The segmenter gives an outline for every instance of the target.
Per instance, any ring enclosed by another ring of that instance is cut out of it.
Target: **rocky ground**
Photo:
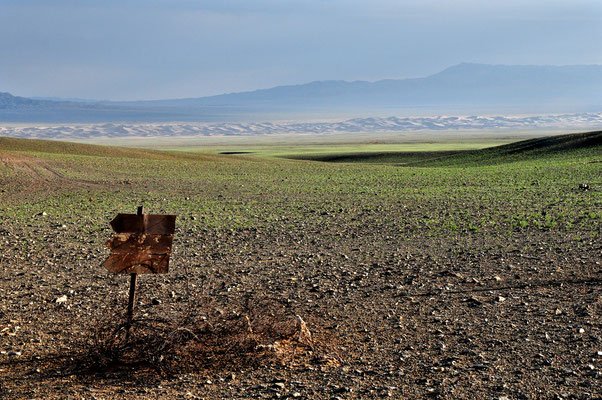
[[[601,373],[602,365],[602,243],[599,236],[564,234],[557,230],[517,229],[512,234],[473,230],[433,233],[400,231],[397,221],[421,212],[422,204],[406,202],[368,211],[352,207],[332,210],[318,209],[308,202],[301,218],[285,215],[267,225],[237,228],[207,228],[195,215],[179,214],[169,274],[139,277],[136,318],[150,320],[163,318],[174,322],[195,312],[199,321],[224,320],[254,307],[251,328],[275,312],[264,304],[276,304],[286,330],[295,331],[295,316],[301,316],[313,336],[312,346],[293,344],[283,351],[273,351],[273,342],[266,342],[242,355],[219,350],[195,352],[194,345],[179,354],[179,366],[161,372],[144,363],[87,368],[97,351],[91,336],[98,328],[111,327],[122,321],[127,302],[128,276],[109,276],[101,265],[109,252],[103,243],[112,236],[108,223],[113,212],[81,212],[87,207],[37,210],[26,216],[2,215],[0,233],[0,397],[7,399],[300,398],[348,399],[381,398],[526,399],[602,399]],[[61,190],[97,190],[106,183],[76,181],[40,171],[50,185],[5,187],[3,205],[13,205],[28,196],[52,197]],[[154,187],[134,182],[131,197],[134,202],[139,190],[152,192]],[[117,195],[116,185],[107,183],[106,192]],[[162,200],[149,195],[147,204]],[[90,210],[98,199],[90,197]]]

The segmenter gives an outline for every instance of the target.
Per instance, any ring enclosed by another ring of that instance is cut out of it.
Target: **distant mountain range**
[[[602,110],[602,65],[552,66],[503,66],[463,63],[428,77],[396,80],[392,79],[369,82],[324,81],[245,92],[197,98],[120,102],[78,100],[64,101],[24,98],[0,92],[0,122],[97,122],[126,121],[137,122],[182,121],[217,122],[222,121],[281,119],[291,115],[320,116],[335,115],[412,114],[450,114],[491,113],[495,114],[514,113],[554,113],[597,112]]]

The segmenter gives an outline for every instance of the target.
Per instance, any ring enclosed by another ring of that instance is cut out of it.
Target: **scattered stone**
[[[464,300],[469,306],[474,307],[475,307],[479,306],[483,304],[481,301],[474,297],[471,297]]]
[[[9,356],[21,356],[22,353],[19,351],[10,351],[6,354]]]
[[[153,298],[152,301],[152,305],[157,305],[161,304],[161,300],[157,299],[158,298]]]
[[[66,302],[68,298],[67,299],[67,295],[64,295],[59,297],[54,300],[55,303],[62,303]]]
[[[590,189],[590,188],[589,184],[585,183],[581,183],[580,185],[579,183],[579,189],[584,190],[582,191],[586,191]]]
[[[501,302],[507,301],[506,300],[506,298],[502,296],[498,296],[496,299],[496,301]]]

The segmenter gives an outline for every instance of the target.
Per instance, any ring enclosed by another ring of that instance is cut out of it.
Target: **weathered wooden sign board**
[[[152,274],[167,273],[174,231],[176,215],[161,215],[143,214],[144,206],[139,206],[136,214],[118,214],[110,223],[116,234],[105,244],[111,249],[111,253],[103,264],[110,272],[117,274],[131,274],[130,287],[127,314],[126,342],[129,341],[131,327],[133,319],[137,277],[138,274]]]
[[[176,215],[157,215],[141,214],[118,214],[110,223],[116,234],[106,243],[112,252],[103,265],[112,273],[121,274],[156,274],[168,272],[169,260],[175,228]]]

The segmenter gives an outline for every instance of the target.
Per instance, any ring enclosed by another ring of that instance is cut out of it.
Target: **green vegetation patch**
[[[174,213],[180,216],[180,225],[186,229],[207,229],[260,228],[274,225],[318,229],[323,226],[351,227],[369,224],[376,229],[387,228],[402,236],[413,237],[466,234],[508,236],[517,231],[528,230],[574,232],[577,237],[599,236],[602,210],[600,132],[531,141],[472,152],[395,152],[360,152],[349,162],[317,162],[241,154],[190,153],[127,149],[65,143],[21,140],[0,140],[0,153],[9,151],[26,158],[6,158],[0,168],[2,219],[33,225],[46,222],[34,215],[44,212],[60,220],[76,223],[85,215],[91,230],[103,228],[113,213],[134,210],[137,204],[144,204],[150,212]],[[313,160],[331,156],[313,154]],[[346,160],[347,155],[339,155],[339,161]],[[579,188],[586,183],[588,189]]]

